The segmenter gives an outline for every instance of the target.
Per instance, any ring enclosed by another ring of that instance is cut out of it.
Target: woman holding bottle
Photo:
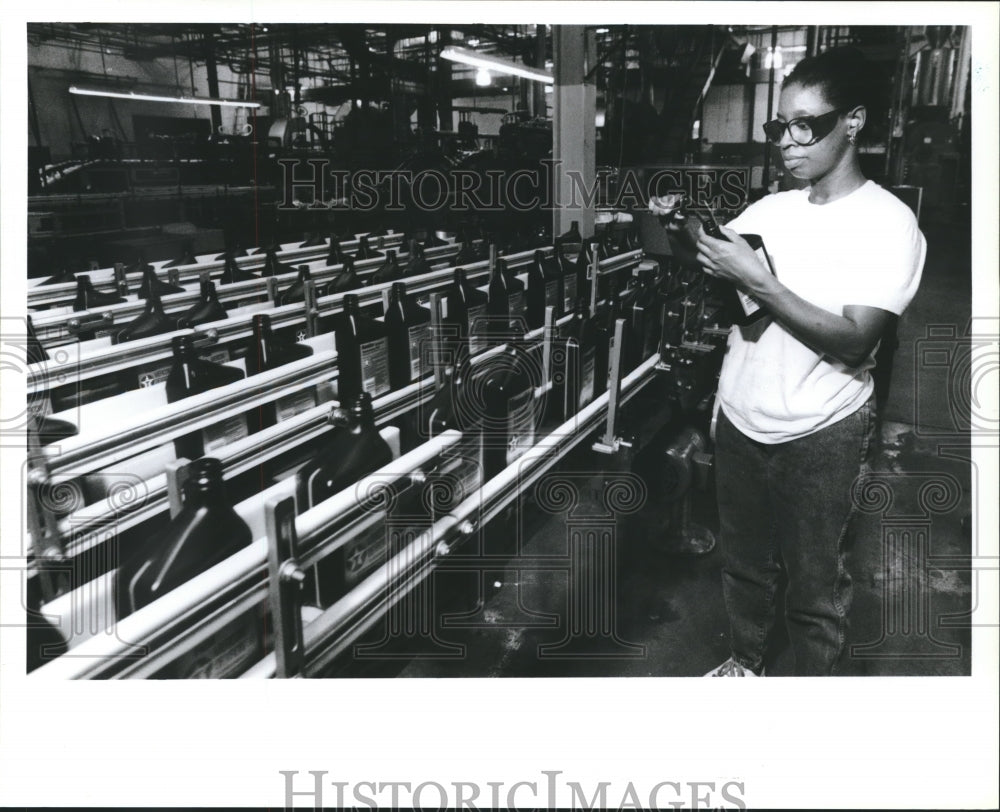
[[[868,117],[871,74],[858,51],[837,48],[799,62],[783,83],[776,118],[763,126],[768,140],[780,150],[786,172],[809,186],[768,196],[753,204],[722,230],[722,239],[700,232],[694,245],[698,264],[710,275],[727,281],[761,305],[768,317],[732,330],[719,382],[716,456],[725,603],[730,621],[730,658],[708,676],[759,676],[763,671],[767,637],[773,624],[779,572],[788,574],[785,617],[798,675],[832,675],[844,651],[852,592],[844,547],[853,510],[852,490],[872,451],[875,429],[873,369],[878,342],[912,300],[920,280],[926,245],[911,210],[896,197],[861,174],[857,143]],[[760,235],[772,265],[763,262],[740,233]]]

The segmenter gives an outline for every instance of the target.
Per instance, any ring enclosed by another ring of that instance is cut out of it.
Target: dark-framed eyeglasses
[[[828,135],[836,124],[838,117],[848,110],[836,109],[816,116],[805,116],[794,118],[786,122],[776,119],[766,122],[763,127],[766,138],[774,144],[779,145],[787,129],[792,140],[800,146],[808,146],[816,143]]]

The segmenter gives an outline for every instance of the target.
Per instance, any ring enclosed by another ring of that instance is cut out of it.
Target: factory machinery
[[[644,254],[629,213],[602,213],[598,234],[583,239],[576,225],[558,238],[521,244],[482,233],[367,233],[321,237],[219,254],[185,255],[172,262],[124,264],[28,281],[29,431],[26,534],[28,546],[28,666],[32,678],[146,678],[327,676],[348,673],[357,650],[414,654],[413,641],[432,641],[437,603],[429,586],[437,571],[482,569],[477,595],[463,597],[482,608],[499,562],[516,556],[517,521],[542,478],[585,452],[590,470],[620,471],[652,436],[673,436],[662,464],[676,484],[671,533],[701,550],[711,549],[711,535],[690,523],[690,488],[707,466],[712,397],[729,323],[723,302],[704,275],[665,256]],[[572,578],[603,578],[602,572],[572,572]]]

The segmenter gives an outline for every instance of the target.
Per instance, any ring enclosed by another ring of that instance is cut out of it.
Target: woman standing
[[[730,282],[757,300],[770,316],[746,328],[733,327],[719,382],[716,456],[725,602],[730,621],[731,657],[709,676],[756,676],[762,674],[766,640],[774,621],[774,602],[781,566],[788,576],[785,617],[798,675],[831,675],[844,651],[852,590],[845,564],[845,541],[852,512],[852,486],[866,464],[874,437],[873,358],[881,337],[912,300],[920,280],[927,245],[908,206],[862,175],[856,142],[866,123],[871,75],[858,52],[838,48],[801,61],[783,82],[776,119],[763,125],[768,140],[779,148],[786,171],[809,187],[770,195],[752,205],[722,230],[729,241],[698,234],[696,259],[707,273]],[[760,234],[775,269],[773,276],[738,232]]]

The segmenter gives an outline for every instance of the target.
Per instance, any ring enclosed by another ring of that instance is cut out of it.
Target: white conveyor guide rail
[[[249,338],[252,334],[252,312],[241,315],[235,314],[227,319],[199,326],[196,330],[186,329],[108,347],[87,342],[58,348],[52,359],[29,365],[27,387],[29,398],[42,395],[55,386],[65,384],[68,375],[77,382],[123,371],[147,364],[170,361],[171,355],[170,343],[173,336],[212,331],[221,345]],[[357,294],[361,308],[384,302],[393,283],[389,282],[316,298],[316,319],[341,312],[344,295]],[[454,268],[445,268],[405,279],[408,294],[419,296],[446,289],[453,280]],[[274,330],[301,324],[310,317],[303,304],[297,303],[254,312],[268,312]],[[601,261],[599,272],[603,275],[615,273],[641,260],[641,251],[632,251]],[[515,271],[525,267],[533,260],[534,251],[524,251],[507,256],[508,267]],[[488,260],[482,260],[465,266],[471,282],[488,273]],[[257,282],[236,283],[233,287],[253,285]],[[42,322],[35,319],[36,330]],[[64,358],[59,352],[69,354]]]
[[[196,429],[218,422],[229,414],[245,412],[311,386],[333,381],[337,376],[336,351],[322,351],[306,358],[153,410],[134,414],[131,419],[107,427],[104,431],[73,437],[40,451],[46,463],[48,481],[55,484],[108,468],[112,464],[166,444]],[[164,473],[145,480],[140,487],[142,499],[124,500],[109,496],[58,520],[57,529],[64,555],[71,558],[91,548],[112,519],[120,533],[164,511],[167,504],[167,478]],[[332,404],[326,402],[218,449],[213,455],[220,458],[227,479],[266,462],[327,432],[326,419]],[[429,401],[435,393],[432,375],[375,399],[373,405],[378,425],[384,425]],[[470,362],[477,365],[503,349],[502,345],[477,354]],[[544,327],[526,333],[525,341],[535,342],[545,339]],[[574,317],[568,314],[554,324],[563,328]]]
[[[609,407],[609,393],[605,392],[573,417],[543,438],[513,463],[458,505],[306,626],[303,630],[304,658],[309,671],[320,672],[378,621],[390,607],[401,600],[433,571],[441,559],[484,524],[497,515],[579,444],[599,429]],[[627,402],[655,377],[658,358],[654,356],[647,360],[620,381],[620,404]],[[277,676],[277,655],[273,652],[245,673],[244,678],[272,678]],[[308,547],[318,529],[301,517],[295,524],[295,532],[303,546]]]
[[[505,507],[573,449],[600,428],[609,403],[606,392],[550,434],[434,524],[397,555],[386,562],[305,627],[305,644],[312,657],[310,668],[322,669],[372,626],[390,606],[400,600],[433,570],[437,561]],[[247,609],[268,600],[268,538],[262,537],[220,564],[199,575],[117,624],[113,634],[96,635],[73,649],[71,657],[63,656],[34,671],[31,677],[58,679],[138,678],[151,675]],[[328,553],[345,539],[324,539],[358,509],[356,493],[378,490],[392,477],[404,477],[462,439],[460,433],[448,431],[295,519],[295,529],[305,551],[303,565],[312,563],[321,544]],[[627,402],[655,377],[658,358],[654,355],[621,380],[621,403]],[[277,660],[272,652],[243,675],[248,678],[274,677]]]
[[[90,638],[72,649],[70,653],[48,663],[32,673],[33,677],[60,679],[94,679],[150,676],[177,657],[179,651],[187,650],[208,638],[232,619],[267,600],[267,536],[256,538],[253,542],[224,561],[187,581],[152,603],[116,623],[114,628]],[[318,534],[326,534],[322,549],[311,550],[312,557],[329,553],[347,541],[348,536],[337,529],[350,531],[361,511],[356,494],[374,492],[390,481],[406,478],[459,441],[462,435],[456,431],[446,431],[301,515],[298,521]],[[271,491],[288,492],[285,483],[279,483]]]
[[[86,310],[66,310],[73,303],[73,297],[63,302],[63,306],[51,312],[41,311],[33,314],[36,331],[42,344],[47,346],[55,340],[63,339],[96,323],[96,329],[107,329],[113,324],[122,327],[142,314],[145,308],[145,300],[136,296],[120,303]],[[281,263],[289,267],[289,271],[273,276],[220,284],[216,273],[217,297],[223,305],[230,309],[257,302],[266,296],[273,301],[277,291],[296,280],[299,268],[304,265],[309,268],[313,281],[319,284],[334,280],[343,270],[343,264],[326,265],[325,256],[309,259],[302,258]],[[161,295],[161,302],[170,315],[180,315],[200,300],[200,279],[207,275],[211,280],[212,272],[222,270],[207,263],[203,265],[185,267],[198,269],[195,277],[179,281],[188,285],[185,291]],[[458,250],[456,246],[448,245],[425,250],[425,257],[429,264],[449,263]],[[354,271],[363,279],[377,270],[384,261],[384,256],[355,262]],[[264,268],[263,255],[246,258],[257,263],[245,262],[240,269],[255,272]],[[406,252],[400,254],[400,260],[403,264],[410,258]],[[137,285],[130,285],[129,298],[137,292]],[[168,276],[178,269],[168,269]]]
[[[76,290],[76,284],[71,282],[49,285],[37,284],[40,280],[29,280],[28,297],[28,308],[72,303]],[[300,248],[297,242],[284,244],[276,252],[277,258],[284,264],[302,264],[325,259],[329,251],[329,244]],[[217,273],[225,268],[225,260],[214,259],[217,252],[197,257],[197,263],[175,266],[181,283],[196,283],[204,272]],[[261,248],[258,253],[233,258],[240,270],[255,271],[264,267],[266,252]],[[88,271],[79,271],[90,276],[95,286],[116,284],[115,268],[99,268]],[[376,250],[406,248],[400,245],[401,233],[372,239],[371,247]],[[345,253],[351,254],[359,249],[360,236],[339,243]],[[124,275],[130,290],[134,290],[142,280],[142,272],[132,272]],[[158,273],[172,270],[164,267],[170,260],[149,263]],[[439,248],[453,249],[451,245]],[[377,259],[364,262],[377,262],[382,260]],[[258,292],[264,292],[262,287]]]

